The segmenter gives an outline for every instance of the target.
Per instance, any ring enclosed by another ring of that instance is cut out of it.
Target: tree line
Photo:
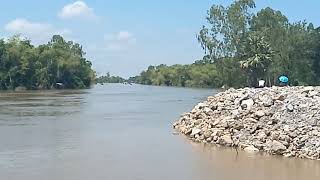
[[[9,40],[0,39],[0,90],[7,90],[14,89],[18,87],[22,87],[26,89],[48,89],[57,88],[57,86],[65,88],[85,88],[90,87],[95,78],[95,73],[91,67],[91,62],[84,57],[85,53],[80,44],[70,41],[66,41],[59,35],[54,35],[50,41],[46,44],[37,46],[32,45],[30,40],[22,38],[18,36],[14,36],[8,39]]]
[[[119,76],[113,76],[109,74],[111,73],[108,73],[105,75],[97,77],[95,81],[97,84],[110,83],[123,83],[128,81],[126,79]]]
[[[279,76],[284,75],[288,76],[291,85],[320,85],[320,28],[315,26],[311,23],[305,21],[293,22],[289,22],[288,18],[279,11],[268,7],[255,12],[255,2],[252,0],[236,0],[230,6],[214,5],[208,10],[206,19],[207,23],[201,28],[197,38],[206,55],[203,58],[190,65],[174,65],[170,66],[164,65],[154,66],[150,66],[138,76],[131,78],[131,80],[137,83],[151,85],[183,86],[200,87],[218,87],[225,86],[234,87],[255,86],[260,79],[264,79],[268,86],[277,85]]]
[[[193,87],[212,87],[213,84],[222,84],[219,79],[216,78],[218,73],[216,69],[215,65],[211,64],[199,63],[195,63],[190,65],[182,65],[176,64],[178,65],[169,66],[162,64],[158,66],[149,66],[147,70],[142,72],[139,76],[129,78],[129,81],[141,84],[151,85],[164,86],[170,86]]]

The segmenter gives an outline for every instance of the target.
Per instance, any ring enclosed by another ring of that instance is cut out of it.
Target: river
[[[269,180],[295,180],[306,179],[311,180],[320,178],[320,161],[293,159],[264,155],[252,155],[240,151],[237,156],[236,150],[192,143],[182,136],[172,134],[172,124],[182,113],[190,110],[198,102],[215,93],[215,90],[159,87],[134,85],[108,84],[103,86],[98,85],[91,89],[81,90],[9,92],[0,92],[0,180],[151,180],[218,180],[227,179],[248,180],[252,179]]]

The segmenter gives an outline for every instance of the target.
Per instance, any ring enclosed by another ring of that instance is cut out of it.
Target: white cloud
[[[120,31],[117,36],[118,40],[128,40],[133,37],[133,34],[129,33],[131,32],[125,31]]]
[[[121,31],[115,34],[106,34],[104,37],[104,38],[106,42],[106,49],[110,51],[118,51],[127,50],[131,48],[135,45],[137,40],[133,34],[127,31]]]
[[[99,19],[99,18],[94,12],[93,8],[88,7],[86,3],[82,1],[76,1],[76,2],[69,4],[65,5],[62,9],[58,14],[58,16],[62,19],[68,19],[79,18],[89,20],[98,21]]]
[[[18,18],[10,22],[5,25],[5,30],[12,33],[17,34],[21,34],[22,36],[26,36],[27,38],[31,38],[31,40],[37,43],[42,43],[48,41],[51,37],[52,36],[56,34],[63,35],[67,35],[71,33],[71,31],[67,29],[61,29],[55,28],[52,24],[44,23],[32,22],[22,18]]]

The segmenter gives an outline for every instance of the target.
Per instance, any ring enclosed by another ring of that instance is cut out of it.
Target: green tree
[[[17,87],[22,86],[28,89],[47,89],[56,87],[58,83],[62,83],[65,88],[84,88],[90,86],[95,77],[95,74],[91,67],[91,62],[84,58],[84,53],[80,45],[71,41],[67,42],[59,35],[55,35],[49,43],[36,47],[32,45],[30,40],[22,38],[18,36],[14,36],[6,41],[0,39],[0,89],[14,89]]]
[[[290,23],[287,17],[280,12],[268,7],[258,10],[254,10],[255,4],[253,0],[236,0],[228,6],[216,5],[211,6],[206,17],[207,23],[201,29],[197,38],[205,53],[203,58],[190,65],[176,65],[170,66],[162,65],[149,67],[148,70],[144,71],[138,76],[133,78],[136,82],[144,84],[176,86],[209,87],[221,87],[222,85],[232,87],[255,86],[260,77],[267,81],[267,85],[271,86],[278,84],[278,77],[284,74],[288,76],[292,85],[320,85],[320,28],[304,21]]]
[[[198,36],[198,40],[205,51],[209,56],[212,60],[218,59],[222,57],[232,57],[237,54],[239,48],[241,48],[243,39],[246,38],[250,21],[252,16],[251,9],[255,7],[255,4],[253,0],[238,0],[233,3],[229,6],[225,7],[221,5],[213,5],[208,12],[207,18],[208,26],[203,26]]]
[[[259,34],[260,33],[252,32],[249,36],[245,46],[246,46],[245,52],[243,53],[244,59],[244,60],[240,62],[242,68],[246,69],[246,70],[248,74],[249,85],[253,86],[257,85],[258,80],[261,79],[266,79],[267,77],[267,71],[272,61],[272,60],[274,53],[269,43],[265,40],[264,36]]]

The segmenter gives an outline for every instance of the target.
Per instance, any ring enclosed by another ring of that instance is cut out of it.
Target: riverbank
[[[252,88],[236,89],[230,89],[214,96],[210,96],[207,100],[196,105],[192,111],[182,115],[178,122],[174,123],[174,128],[194,141],[240,148],[252,153],[261,152],[266,152],[271,154],[282,155],[286,157],[296,157],[320,160],[320,87],[303,87],[276,87],[257,89]]]

